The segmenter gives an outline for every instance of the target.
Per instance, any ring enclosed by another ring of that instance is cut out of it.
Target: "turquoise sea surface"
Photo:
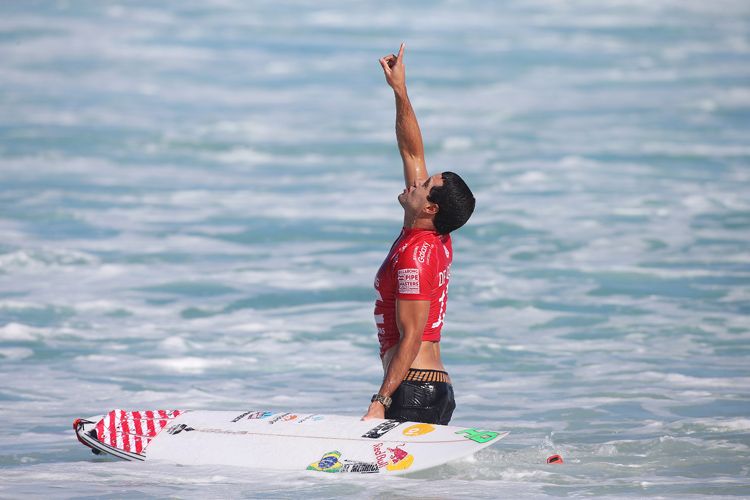
[[[194,0],[109,2],[59,1],[0,2],[0,497],[321,498],[347,496],[381,498],[689,497],[750,495],[750,3],[744,0],[560,0],[371,2]],[[393,98],[377,59],[397,49],[405,40],[409,89],[424,135],[429,170],[456,170],[470,183],[478,199],[470,224],[455,233],[450,298],[441,346],[458,398],[452,424],[513,432],[506,439],[466,460],[402,478],[127,463],[94,456],[73,437],[72,420],[114,409],[228,409],[363,414],[382,377],[373,317],[373,277],[400,228],[401,165],[395,142]],[[546,465],[548,455],[562,454],[563,465]]]

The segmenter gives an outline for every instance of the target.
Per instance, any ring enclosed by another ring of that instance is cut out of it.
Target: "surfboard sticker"
[[[327,472],[331,473],[340,472],[375,473],[379,472],[378,466],[374,463],[370,463],[350,460],[341,458],[341,453],[337,451],[332,451],[323,455],[321,459],[309,465],[306,469],[322,472]]]
[[[128,411],[118,409],[96,417],[76,420],[74,427],[79,440],[97,452],[104,452],[125,460],[158,461],[188,465],[231,465],[273,470],[305,470],[317,473],[359,473],[400,474],[419,471],[465,457],[502,439],[508,433],[480,429],[378,419],[363,421],[359,417],[251,410],[243,411],[156,410]]]
[[[456,432],[456,434],[463,434],[466,438],[478,443],[486,443],[498,437],[499,433],[492,431],[481,431],[474,428],[464,429]]]
[[[435,430],[435,425],[426,423],[420,423],[411,425],[403,430],[402,433],[405,436],[413,437],[420,436],[427,434]]]
[[[377,439],[381,437],[402,423],[397,420],[388,420],[371,429],[361,436],[364,438]]]

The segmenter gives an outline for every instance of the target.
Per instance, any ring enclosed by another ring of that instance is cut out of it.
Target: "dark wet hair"
[[[433,223],[438,233],[447,234],[463,226],[469,219],[475,208],[475,199],[470,189],[460,176],[452,172],[442,172],[443,185],[432,187],[427,198],[430,202],[438,204],[439,209],[434,218]]]

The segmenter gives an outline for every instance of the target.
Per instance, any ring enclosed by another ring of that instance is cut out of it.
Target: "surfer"
[[[456,173],[444,172],[429,176],[426,167],[421,132],[407,93],[404,60],[405,44],[401,43],[398,55],[392,54],[379,59],[387,82],[394,92],[396,108],[396,132],[406,187],[397,198],[404,210],[403,228],[376,275],[375,284],[377,295],[374,312],[384,373],[384,378],[378,393],[372,396],[371,403],[363,419],[384,418],[448,425],[455,407],[454,396],[450,378],[441,360],[439,343],[446,310],[452,258],[451,232],[465,224],[474,210],[475,200],[466,183]]]

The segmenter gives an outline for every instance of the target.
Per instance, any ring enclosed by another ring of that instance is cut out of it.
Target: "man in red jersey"
[[[396,105],[396,134],[403,167],[406,189],[397,197],[404,210],[403,228],[376,275],[375,284],[376,291],[375,318],[384,372],[384,380],[377,394],[373,395],[369,409],[362,419],[383,418],[441,424],[449,423],[455,406],[451,381],[441,361],[439,342],[447,305],[452,249],[450,232],[460,227],[468,220],[474,209],[475,200],[469,188],[459,176],[449,171],[431,176],[427,173],[421,132],[406,91],[404,57],[405,44],[401,44],[398,55],[391,54],[380,59],[387,83],[394,90]]]

